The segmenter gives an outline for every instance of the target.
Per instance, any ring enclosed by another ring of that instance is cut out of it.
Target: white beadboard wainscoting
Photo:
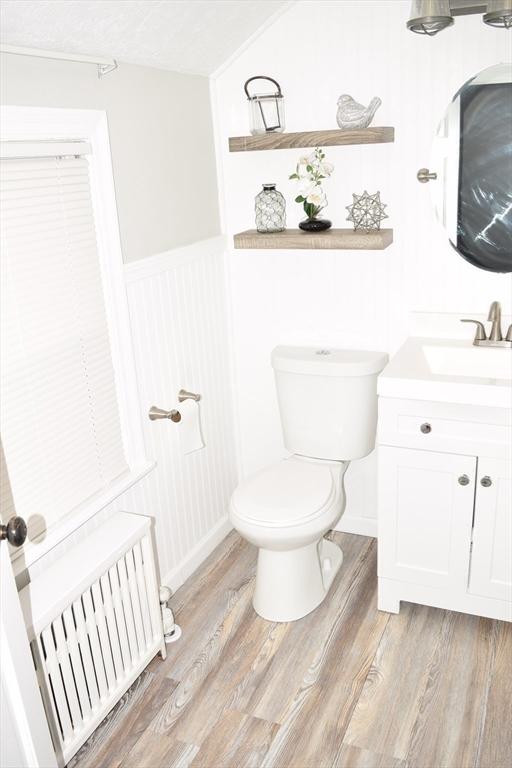
[[[232,363],[225,264],[225,238],[217,237],[124,265],[138,389],[138,406],[144,437],[146,457],[157,466],[27,568],[22,555],[17,562],[16,578],[19,589],[42,573],[58,558],[93,532],[118,510],[152,517],[152,534],[159,580],[176,590],[232,528],[227,516],[230,496],[237,482],[237,469],[233,417]],[[201,394],[201,417],[205,448],[188,455],[180,453],[179,425],[168,420],[151,422],[148,417],[149,406],[156,405],[168,409],[179,408],[177,395],[181,387]]]
[[[225,238],[217,237],[126,265],[125,272],[141,414],[147,458],[158,463],[156,469],[117,500],[115,507],[151,516],[155,520],[154,532],[161,581],[175,590],[231,529],[227,516],[230,496],[237,482],[236,453],[234,435],[230,340],[225,262]],[[181,387],[201,394],[200,411],[206,448],[188,455],[180,453],[179,425],[168,420],[150,422],[147,414],[150,406],[155,405],[166,409],[179,408],[177,396]]]

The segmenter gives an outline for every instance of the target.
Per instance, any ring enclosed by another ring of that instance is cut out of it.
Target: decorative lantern
[[[255,76],[247,80],[244,87],[249,102],[250,120],[250,131],[252,135],[263,134],[269,132],[283,132],[285,127],[284,120],[284,98],[279,84],[272,78],[265,76]],[[255,94],[251,95],[248,90],[248,86],[252,81],[261,79],[269,81],[277,87],[277,92],[262,94]]]

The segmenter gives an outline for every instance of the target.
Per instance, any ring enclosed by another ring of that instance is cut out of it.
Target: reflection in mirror
[[[431,186],[436,211],[447,232],[451,245],[468,261],[479,268],[496,272],[512,272],[512,64],[500,64],[485,70],[467,82],[456,94],[439,126],[433,149],[431,169],[437,172],[437,180]]]

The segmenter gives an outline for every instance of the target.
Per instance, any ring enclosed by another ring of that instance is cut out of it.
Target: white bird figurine
[[[349,94],[344,94],[339,97],[337,104],[338,108],[336,117],[339,128],[343,130],[355,130],[368,127],[372,120],[376,111],[382,103],[380,98],[374,97],[367,107],[358,103]]]

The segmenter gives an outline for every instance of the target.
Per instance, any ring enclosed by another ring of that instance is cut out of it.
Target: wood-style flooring
[[[268,623],[254,613],[251,602],[257,550],[232,532],[171,600],[184,636],[169,646],[165,662],[157,656],[71,762],[71,768],[306,768],[511,768],[512,756],[512,624],[405,603],[397,616],[377,611],[376,541],[348,534],[334,534],[344,551],[344,563],[324,604],[304,619],[288,624]]]

